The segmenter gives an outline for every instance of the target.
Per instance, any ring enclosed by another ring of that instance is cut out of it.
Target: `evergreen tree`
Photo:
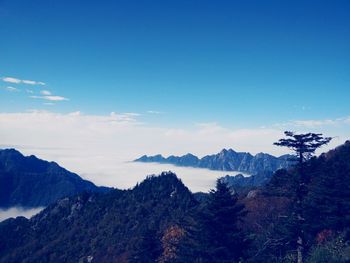
[[[183,224],[185,231],[184,236],[180,244],[178,258],[176,262],[183,263],[191,262],[196,263],[237,263],[243,256],[243,252],[248,248],[248,242],[246,236],[239,226],[239,223],[245,215],[244,205],[238,203],[238,196],[232,193],[230,188],[221,179],[217,180],[216,189],[211,191],[207,201],[192,212]]]
[[[216,189],[211,191],[206,209],[203,215],[203,225],[205,228],[207,233],[208,243],[207,251],[210,262],[219,262],[223,263],[227,262],[238,262],[243,255],[243,253],[247,245],[246,237],[243,232],[239,227],[238,224],[241,219],[246,213],[244,209],[244,205],[237,203],[238,199],[237,195],[232,193],[230,189],[225,183],[218,179],[216,186]]]
[[[139,237],[135,240],[133,245],[131,249],[131,251],[128,262],[133,263],[137,263],[141,262],[148,263],[152,263],[156,262],[156,261],[161,254],[162,251],[161,246],[160,240],[158,239],[157,234],[155,230],[147,229],[143,231],[142,232]]]
[[[197,263],[209,262],[207,252],[208,240],[204,226],[200,216],[203,207],[197,207],[188,212],[188,216],[180,223],[184,228],[184,235],[181,241],[178,245],[178,249],[176,263],[184,263],[188,262]]]
[[[292,149],[296,154],[298,158],[299,164],[303,164],[306,160],[310,159],[317,149],[324,145],[329,143],[332,138],[330,137],[323,137],[322,134],[309,133],[303,134],[296,134],[290,131],[285,131],[286,138],[281,139],[273,145],[286,147]]]
[[[294,192],[294,207],[292,217],[289,221],[292,222],[295,229],[296,238],[297,260],[298,263],[304,263],[303,254],[305,249],[304,230],[305,223],[303,202],[308,191],[307,186],[311,176],[305,172],[305,161],[310,159],[317,149],[331,141],[332,137],[323,137],[322,134],[309,133],[303,134],[295,134],[294,132],[286,131],[285,134],[288,137],[281,139],[277,142],[273,144],[275,145],[290,148],[296,153],[298,159],[298,163],[296,167],[296,172],[294,176],[295,187]]]
[[[308,188],[309,190],[304,202],[305,212],[306,226],[309,242],[311,242],[321,233],[325,231],[331,232],[335,235],[335,232],[341,232],[350,228],[350,146],[350,141],[328,153],[321,156],[317,159],[313,160],[306,165],[306,172],[312,176],[311,181]]]

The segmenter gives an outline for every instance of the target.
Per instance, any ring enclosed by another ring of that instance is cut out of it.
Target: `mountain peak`
[[[103,188],[99,188],[92,183],[81,178],[76,174],[68,171],[54,162],[49,162],[38,158],[33,155],[29,156],[25,156],[15,149],[8,149],[4,150],[0,150],[0,192],[8,193],[7,197],[0,200],[0,207],[19,206],[35,207],[36,206],[45,206],[64,196],[70,196],[85,191],[99,192]]]
[[[196,156],[190,153],[188,153],[182,156],[183,157],[196,157]]]
[[[218,155],[223,156],[230,156],[234,154],[236,154],[236,153],[233,149],[229,148],[231,149],[227,149],[225,148],[221,150],[218,154]]]
[[[286,168],[290,166],[289,160],[292,159],[284,156],[286,158],[278,158],[265,153],[260,153],[255,156],[252,155],[248,152],[237,152],[232,149],[223,148],[219,153],[211,155],[207,155],[200,159],[196,156],[189,153],[182,156],[176,156],[172,155],[166,158],[160,155],[150,156],[145,155],[140,158],[135,160],[137,162],[149,162],[166,163],[184,167],[196,167],[205,168],[213,170],[233,171],[237,171],[251,174],[255,174],[267,171],[272,172],[282,168]]]
[[[159,175],[153,175],[149,176],[143,181],[139,184],[134,187],[133,192],[135,196],[142,199],[149,198],[164,199],[168,198],[172,198],[176,196],[179,196],[191,199],[191,192],[176,175],[176,174],[170,171],[166,171],[168,172],[163,172]]]
[[[221,153],[225,154],[229,151],[225,148],[224,148],[220,151],[220,155]]]
[[[2,155],[13,156],[17,156],[24,157],[20,152],[13,148],[8,148],[6,149],[0,149],[0,154]]]
[[[180,185],[184,186],[184,185],[180,179],[178,178],[176,174],[170,171],[165,171],[158,175],[153,175],[147,176],[147,177],[144,181],[139,184],[139,187],[143,187],[144,185],[148,185],[152,184],[161,185],[164,187],[171,185]]]

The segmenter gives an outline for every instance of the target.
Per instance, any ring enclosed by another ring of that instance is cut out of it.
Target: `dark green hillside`
[[[323,154],[317,158],[313,158],[305,163],[303,174],[305,178],[305,197],[301,205],[303,218],[302,232],[305,242],[305,258],[318,258],[308,262],[315,263],[327,256],[314,254],[321,253],[327,254],[329,259],[321,262],[350,262],[350,247],[349,243],[350,233],[350,141],[327,153]],[[295,230],[298,223],[296,221],[295,190],[298,184],[297,177],[297,169],[277,171],[266,187],[257,191],[254,197],[244,199],[243,201],[250,213],[246,217],[245,227],[249,228],[256,236],[254,249],[256,254],[250,261],[255,262],[297,262],[290,259],[295,256],[296,242]],[[336,244],[341,239],[342,246]]]
[[[142,246],[142,237],[146,236],[149,242],[153,242],[154,257],[158,258],[161,254],[161,238],[165,230],[172,226],[180,224],[189,209],[193,208],[197,203],[190,192],[174,174],[164,173],[159,177],[150,177],[133,189],[124,191],[114,190],[106,194],[84,194],[75,198],[65,198],[52,205],[30,220],[20,218],[8,220],[0,224],[0,262],[78,262],[93,254],[95,262],[109,262],[113,259],[119,262],[125,262],[137,256],[133,252],[138,250],[136,246]]]

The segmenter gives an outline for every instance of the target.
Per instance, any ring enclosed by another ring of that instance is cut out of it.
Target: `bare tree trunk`
[[[299,236],[297,242],[297,263],[303,263],[303,240],[301,236]]]
[[[297,263],[303,263],[304,244],[303,239],[304,238],[303,231],[303,226],[304,222],[303,211],[302,203],[304,196],[305,192],[304,194],[303,188],[305,185],[304,179],[305,179],[303,168],[303,159],[301,159],[301,162],[299,166],[299,177],[300,175],[297,191],[297,204],[296,202],[297,208],[297,213],[298,231],[297,246]]]

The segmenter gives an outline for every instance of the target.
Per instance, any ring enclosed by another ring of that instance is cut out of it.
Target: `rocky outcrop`
[[[194,167],[205,168],[213,170],[232,171],[238,171],[250,174],[256,174],[269,171],[272,172],[282,168],[288,168],[291,164],[292,155],[285,155],[277,157],[264,153],[259,153],[254,156],[247,152],[237,152],[231,149],[224,149],[217,154],[207,155],[200,159],[196,156],[190,153],[182,156],[170,156],[166,158],[159,154],[154,156],[149,156],[145,155],[135,160],[135,162],[151,162],[171,164],[179,166]]]

